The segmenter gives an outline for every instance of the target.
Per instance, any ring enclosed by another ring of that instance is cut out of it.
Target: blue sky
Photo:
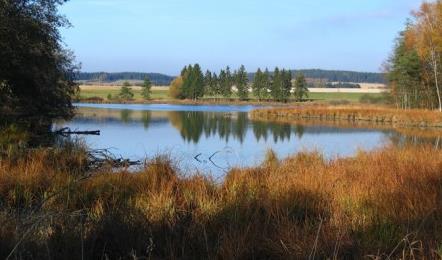
[[[381,66],[391,51],[394,39],[412,10],[420,6],[421,0],[275,0],[271,1],[257,0],[80,0],[71,0],[59,10],[69,19],[73,27],[62,30],[64,41],[69,48],[74,51],[78,62],[82,62],[82,71],[100,71],[117,72],[124,71],[157,72],[176,75],[185,64],[199,62],[204,69],[217,70],[228,65],[235,68],[243,63],[250,72],[262,66],[272,68],[276,66],[294,69],[313,68],[366,71],[379,71]]]

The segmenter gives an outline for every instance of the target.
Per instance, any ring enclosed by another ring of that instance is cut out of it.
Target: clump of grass
[[[442,153],[430,147],[387,148],[372,152],[359,152],[355,157],[325,160],[319,152],[304,152],[276,163],[276,156],[269,153],[267,162],[255,168],[235,169],[229,172],[221,183],[200,175],[182,176],[168,157],[158,157],[146,162],[144,168],[136,172],[102,170],[91,174],[83,168],[85,150],[73,146],[56,151],[45,149],[35,150],[18,160],[0,159],[0,257],[29,258],[119,258],[140,257],[163,258],[360,258],[370,255],[389,255],[393,257],[437,257],[442,240],[442,203]]]

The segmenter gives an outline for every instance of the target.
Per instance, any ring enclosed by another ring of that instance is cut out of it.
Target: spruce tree
[[[204,77],[200,66],[198,63],[194,65],[192,72],[192,85],[191,83],[192,94],[191,98],[195,100],[204,96]]]
[[[235,76],[235,84],[238,92],[238,96],[240,100],[246,100],[248,97],[248,85],[247,87],[248,79],[247,73],[243,64],[240,68],[237,72]]]
[[[291,94],[292,86],[292,76],[290,70],[283,70],[282,73],[282,82],[281,97],[281,101],[287,102],[289,99]]]
[[[262,83],[263,87],[262,92],[262,97],[265,98],[269,98],[270,94],[269,91],[271,91],[271,80],[270,71],[269,73],[268,68],[266,68],[264,74],[263,72]]]
[[[299,73],[296,78],[295,83],[295,89],[294,94],[297,101],[302,101],[304,97],[308,98],[308,90],[307,83],[305,79],[305,77],[303,73]]]
[[[226,70],[221,72],[224,72],[221,79],[221,73],[220,76],[220,81],[221,93],[224,98],[228,98],[231,96],[232,92],[231,87],[232,89],[232,74],[231,74],[229,66],[227,66]]]
[[[207,70],[204,77],[204,94],[207,95],[213,95],[213,90],[212,85],[213,87],[212,81],[213,81],[212,77],[212,73],[208,70]]]
[[[142,93],[141,93],[144,99],[150,99],[151,95],[151,90],[152,84],[149,78],[147,77],[145,77],[142,88]]]
[[[253,81],[252,88],[254,96],[258,98],[258,100],[261,100],[262,98],[262,94],[264,86],[263,85],[263,74],[260,68],[259,67],[257,71],[255,74]]]
[[[273,74],[271,88],[271,95],[274,101],[279,101],[281,100],[281,96],[282,90],[281,92],[282,86],[282,80],[281,73],[278,67],[276,67]]]

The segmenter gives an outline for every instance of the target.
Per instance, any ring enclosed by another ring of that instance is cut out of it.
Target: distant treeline
[[[127,81],[134,80],[139,81],[143,81],[147,78],[155,85],[169,85],[175,77],[163,74],[157,73],[150,73],[128,72],[117,73],[95,72],[81,72],[77,74],[76,80],[83,81],[97,82],[108,83],[122,80]]]
[[[386,82],[385,75],[384,73],[361,72],[345,71],[325,70],[315,69],[309,69],[305,70],[296,70],[292,71],[293,75],[296,75],[300,73],[304,74],[306,78],[317,79],[325,79],[330,82],[341,82],[364,83],[382,83],[382,84]]]
[[[382,73],[358,72],[346,71],[338,71],[315,69],[308,69],[304,70],[291,70],[293,76],[297,75],[301,73],[308,79],[319,79],[324,80],[327,82],[342,82],[365,83],[385,83],[385,75]],[[132,80],[143,81],[147,76],[154,85],[169,85],[175,77],[158,73],[145,73],[129,72],[117,73],[95,72],[82,72],[77,75],[77,80],[84,81],[108,83],[123,80]],[[255,73],[249,73],[248,75],[249,81],[253,81]]]
[[[338,82],[367,83],[377,83],[382,84],[386,83],[385,77],[384,73],[361,72],[345,71],[329,70],[313,69],[306,69],[302,70],[291,70],[293,76],[300,74],[303,74],[306,78],[311,79],[323,80],[326,82]],[[249,74],[249,79],[252,80],[254,76],[254,72]],[[325,85],[321,87],[326,87]]]

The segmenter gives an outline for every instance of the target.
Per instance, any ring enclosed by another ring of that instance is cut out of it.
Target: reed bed
[[[422,147],[386,148],[371,152],[359,152],[355,157],[326,160],[319,152],[304,152],[282,161],[278,160],[274,153],[269,152],[266,161],[257,167],[231,170],[220,184],[203,175],[182,176],[170,158],[160,156],[148,161],[138,172],[116,171],[104,168],[94,173],[84,171],[87,160],[82,149],[65,148],[33,150],[21,158],[1,158],[0,166],[0,258],[25,259],[51,258],[55,259],[136,258],[235,259],[266,258],[359,258],[363,257],[384,258],[436,258],[442,256],[442,152],[427,146]]]
[[[442,128],[442,113],[429,110],[400,110],[391,108],[368,106],[364,107],[358,106],[320,106],[301,106],[289,108],[281,108],[257,109],[252,112],[252,118],[256,119],[275,120],[288,120],[311,119],[330,121],[347,121],[352,122],[361,121],[372,122],[380,124],[386,124],[401,127],[435,127]]]

